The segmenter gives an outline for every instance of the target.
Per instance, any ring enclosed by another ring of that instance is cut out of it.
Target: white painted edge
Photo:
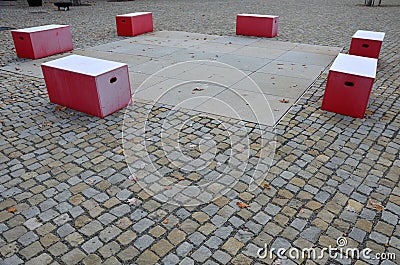
[[[241,16],[256,17],[271,18],[279,18],[279,16],[269,15],[253,14],[239,14],[236,16]]]
[[[69,25],[62,25],[50,24],[52,25],[47,25],[34,27],[21,29],[13,30],[11,31],[14,32],[31,33],[38,32],[42,31],[55,29],[69,27]]]
[[[358,30],[352,37],[352,38],[365,39],[370,40],[383,41],[385,34],[384,32],[376,32],[372,31]]]
[[[137,12],[133,13],[130,13],[121,15],[117,15],[117,17],[132,17],[139,16],[143,15],[152,14],[152,12]]]
[[[363,57],[359,56],[344,54],[339,53],[335,60],[330,68],[330,71],[334,71],[344,73],[360,76],[372,78],[376,78],[376,74],[377,64],[378,60],[374,58]]]

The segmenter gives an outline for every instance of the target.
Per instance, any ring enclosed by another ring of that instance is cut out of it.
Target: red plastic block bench
[[[329,71],[325,92],[322,104],[322,109],[324,110],[358,118],[363,118],[368,104],[370,94],[376,74],[377,64],[377,59],[344,54],[339,54],[333,63]]]
[[[128,68],[126,64],[77,55],[72,55],[42,64],[42,69],[49,97],[51,102],[92,115],[97,116],[102,118],[127,106],[131,100],[131,92],[128,72]]]
[[[354,55],[378,59],[379,57],[380,51],[385,34],[386,33],[380,32],[366,31],[362,30],[358,30],[352,37],[351,45],[350,47],[349,54]]]
[[[278,30],[278,16],[263,15],[255,14],[238,14],[236,24],[236,34],[239,35],[266,37],[271,38],[277,36]]]
[[[145,33],[153,31],[153,27],[152,12],[137,12],[135,13],[125,14],[116,16],[117,34],[119,36],[136,36]]]
[[[72,37],[71,31],[69,25],[46,25],[43,26],[21,29],[11,31],[16,51],[18,57],[23,58],[37,59],[60,53],[61,53],[73,50]]]

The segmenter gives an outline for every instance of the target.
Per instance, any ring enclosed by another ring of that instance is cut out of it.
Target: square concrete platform
[[[343,48],[331,47],[276,41],[260,38],[236,36],[221,36],[182,32],[162,31],[142,35],[68,53],[37,60],[26,61],[6,66],[1,69],[37,77],[43,77],[40,67],[41,63],[46,62],[71,54],[76,54],[125,63],[128,64],[134,102],[138,101],[156,102],[197,111],[255,122],[269,126],[274,126],[328,66]]]

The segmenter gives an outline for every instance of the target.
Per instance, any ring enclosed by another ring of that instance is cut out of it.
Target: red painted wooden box
[[[278,16],[263,15],[255,14],[238,14],[236,24],[236,34],[239,35],[255,36],[262,37],[266,37],[271,38],[277,36],[278,32]]]
[[[362,30],[358,30],[352,37],[351,45],[350,47],[349,54],[354,55],[378,59],[380,52],[385,33],[381,32],[366,31]]]
[[[97,116],[102,118],[127,106],[131,100],[131,92],[127,65],[120,63],[82,56],[74,55],[65,57],[42,64],[42,69],[49,97],[51,102],[92,115]]]
[[[358,118],[363,118],[368,104],[370,94],[376,74],[377,63],[377,59],[344,54],[339,54],[333,63],[329,71],[325,92],[322,104],[322,109],[324,110]]]
[[[71,31],[69,25],[46,25],[43,26],[21,29],[11,31],[16,51],[18,57],[23,58],[37,59],[60,53],[61,53],[73,50],[72,37]]]
[[[117,34],[119,36],[136,36],[145,33],[153,31],[153,27],[152,12],[137,12],[135,13],[125,14],[116,16]]]

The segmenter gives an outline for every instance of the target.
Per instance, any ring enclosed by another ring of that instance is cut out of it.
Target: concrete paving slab
[[[185,108],[192,109],[218,94],[227,88],[208,82],[202,82],[186,81],[175,79],[168,79],[147,88],[139,90],[133,97],[139,99],[150,101],[154,103],[161,103],[179,107],[180,108]]]
[[[132,91],[133,92],[146,89],[154,85],[162,82],[166,80],[167,79],[166,77],[150,75],[141,73],[133,72],[129,71],[130,82]]]
[[[139,36],[137,37],[141,37],[145,38],[147,36],[154,36],[161,37],[169,39],[178,39],[197,40],[205,40],[203,39],[209,40],[209,41],[220,37],[221,36],[207,34],[195,33],[180,31],[157,31],[159,32],[154,32]]]
[[[139,65],[154,59],[150,57],[121,53],[104,51],[100,51],[93,49],[86,49],[84,50],[78,50],[74,51],[74,55],[75,54],[92,57],[105,60],[110,60],[118,62],[125,63],[130,67]]]
[[[295,51],[309,52],[313,53],[329,55],[333,56],[337,56],[337,54],[341,52],[344,49],[341,47],[334,47],[317,45],[303,44],[299,44],[292,50]]]
[[[184,79],[181,75],[186,72],[191,70],[201,65],[205,62],[200,60],[198,61],[180,62],[167,64],[165,63],[163,64],[167,65],[159,71],[153,74],[155,75],[170,78],[178,78]],[[150,62],[143,65],[140,65],[139,68],[142,69],[148,65],[150,65]]]
[[[245,47],[242,45],[229,44],[223,43],[208,42],[202,44],[196,45],[190,48],[192,50],[193,50],[210,53],[232,53],[238,50],[239,49]]]
[[[234,54],[240,55],[258,58],[271,59],[276,59],[280,56],[286,52],[286,50],[267,48],[246,46],[237,50]]]
[[[285,50],[290,50],[294,48],[298,45],[298,43],[294,43],[281,41],[271,40],[262,38],[258,40],[249,44],[249,46],[256,47],[269,48]]]
[[[138,43],[148,45],[155,45],[168,47],[183,48],[188,48],[194,46],[192,45],[200,44],[205,42],[207,41],[202,40],[196,41],[185,39],[184,40],[180,39],[176,39],[166,38],[154,36],[147,36],[143,38],[130,38],[122,41],[124,42],[132,44]]]
[[[249,77],[242,80],[232,86],[232,87],[236,89],[254,92],[262,93],[267,95],[271,95],[278,96],[284,98],[297,98],[301,96],[304,92],[304,87],[309,87],[314,80],[312,79],[307,79],[292,77],[256,72],[257,73],[252,73]],[[256,87],[252,81],[254,81],[257,85]]]

